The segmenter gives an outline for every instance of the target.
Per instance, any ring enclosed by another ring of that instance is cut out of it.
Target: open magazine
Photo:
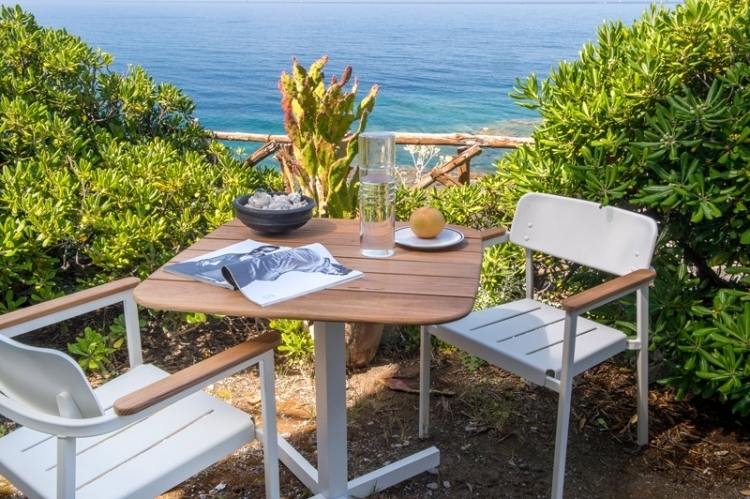
[[[266,306],[340,284],[361,277],[362,273],[340,265],[323,245],[317,243],[295,248],[281,247],[247,240],[190,260],[165,266],[163,270],[211,284],[227,288],[240,290],[245,297],[261,306]]]

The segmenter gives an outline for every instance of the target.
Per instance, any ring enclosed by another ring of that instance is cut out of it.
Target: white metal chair
[[[430,334],[469,353],[559,394],[553,476],[551,497],[562,498],[573,377],[624,350],[637,350],[637,392],[638,444],[645,445],[648,441],[648,287],[655,277],[655,272],[649,268],[657,235],[657,224],[649,217],[612,207],[602,207],[596,203],[546,194],[532,193],[520,198],[511,228],[509,241],[526,249],[526,299],[474,312],[455,322],[422,328],[420,370],[420,437],[425,438],[429,430]],[[613,274],[618,277],[566,299],[558,309],[533,299],[533,250]],[[579,316],[586,312],[633,292],[637,294],[637,336],[631,340],[622,332]]]
[[[132,498],[153,497],[173,487],[259,436],[264,449],[266,497],[279,498],[279,490],[274,389],[273,349],[279,342],[279,336],[273,332],[251,340],[171,375],[154,366],[142,363],[137,311],[132,292],[139,279],[127,278],[0,316],[0,414],[24,426],[0,439],[0,473],[30,498]],[[131,370],[93,391],[79,366],[69,357],[57,351],[23,345],[11,338],[121,301],[124,307]],[[249,415],[201,391],[205,386],[255,364],[260,366],[263,431],[257,431]]]

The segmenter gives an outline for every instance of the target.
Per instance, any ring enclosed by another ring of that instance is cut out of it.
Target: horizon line
[[[238,4],[281,5],[285,4],[302,5],[306,4],[311,5],[361,5],[365,4],[374,5],[585,5],[676,5],[682,3],[682,0],[567,0],[563,1],[545,0],[471,0],[464,1],[457,0],[111,0],[97,3],[137,3],[160,4],[185,3]],[[87,0],[77,0],[85,2]]]

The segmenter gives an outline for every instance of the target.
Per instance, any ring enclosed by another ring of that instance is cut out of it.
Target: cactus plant
[[[374,106],[378,89],[377,85],[373,85],[368,94],[356,106],[355,102],[358,86],[356,79],[348,91],[345,87],[352,77],[352,68],[347,65],[340,78],[333,76],[327,87],[323,70],[328,60],[328,56],[323,56],[312,64],[308,71],[294,58],[291,73],[283,73],[279,82],[286,131],[291,140],[291,154],[280,154],[286,184],[291,189],[298,189],[317,201],[317,216],[328,217],[355,217],[359,182],[357,172],[352,170],[351,164],[357,153],[357,138],[365,128],[368,116]]]

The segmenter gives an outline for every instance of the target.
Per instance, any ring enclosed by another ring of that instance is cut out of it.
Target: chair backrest
[[[617,275],[623,275],[635,270],[649,267],[657,238],[657,226],[654,220],[646,216],[610,206],[602,206],[593,202],[541,193],[528,193],[519,200],[511,229],[510,240],[517,245]]]
[[[0,392],[7,397],[38,411],[51,415],[72,418],[83,418],[101,416],[103,411],[81,368],[68,356],[58,351],[28,346],[0,334]]]

